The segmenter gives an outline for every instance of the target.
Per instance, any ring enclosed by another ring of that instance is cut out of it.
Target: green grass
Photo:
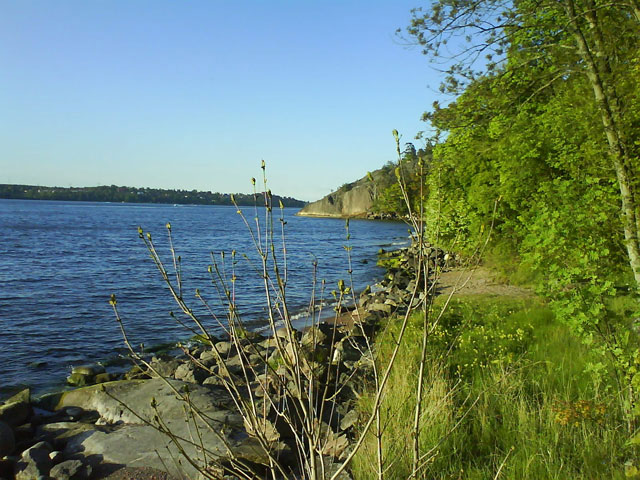
[[[495,273],[498,280],[514,285],[529,286],[535,285],[545,280],[541,273],[536,271],[528,264],[520,259],[516,249],[513,244],[507,241],[492,243],[485,252],[483,256],[483,265],[490,269]]]
[[[431,452],[419,478],[442,479],[518,479],[579,479],[624,478],[624,463],[630,453],[625,445],[628,437],[621,412],[606,386],[614,380],[605,377],[596,383],[584,370],[590,359],[588,350],[571,335],[567,328],[556,323],[550,310],[537,299],[469,298],[457,299],[445,312],[431,337],[424,395],[424,414],[421,418],[420,450],[424,454]],[[409,476],[411,465],[411,430],[420,352],[421,318],[416,314],[411,320],[399,357],[388,386],[382,410],[384,460],[388,479],[404,479]],[[354,479],[375,479],[374,461],[376,454],[374,436],[370,434],[364,447],[351,464]],[[395,319],[386,331],[379,335],[377,346],[383,360],[389,357],[400,320]],[[361,398],[360,408],[365,412],[371,405],[371,395]]]

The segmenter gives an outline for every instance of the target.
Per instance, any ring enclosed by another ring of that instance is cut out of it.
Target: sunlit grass
[[[421,419],[420,448],[424,460],[420,478],[458,479],[578,479],[623,478],[627,439],[620,410],[608,387],[614,380],[607,377],[597,383],[584,371],[590,359],[588,350],[573,337],[565,326],[556,323],[550,310],[537,299],[469,298],[456,299],[444,314],[431,337],[424,396],[425,408]],[[410,473],[412,457],[411,442],[416,383],[420,354],[421,315],[414,315],[387,389],[383,405],[383,444],[387,479],[406,479]],[[370,433],[367,443],[351,464],[354,479],[374,478],[375,437]],[[382,363],[388,358],[397,326],[393,323],[377,340]],[[371,397],[361,398],[361,406],[364,410],[371,404]]]

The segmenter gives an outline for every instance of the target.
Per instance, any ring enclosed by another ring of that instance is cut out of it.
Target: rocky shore
[[[125,374],[116,374],[98,366],[75,367],[67,381],[79,388],[33,399],[28,388],[7,400],[0,407],[0,479],[25,479],[205,478],[198,470],[207,469],[211,478],[233,478],[234,465],[241,464],[253,471],[265,471],[276,458],[293,473],[300,461],[294,453],[297,426],[280,420],[276,405],[301,403],[308,400],[307,394],[299,388],[307,380],[341,387],[323,399],[322,409],[331,404],[321,416],[323,437],[322,455],[329,471],[347,455],[360,419],[354,401],[371,378],[373,367],[372,338],[391,316],[418,305],[423,298],[420,293],[410,303],[415,286],[416,246],[388,253],[382,252],[381,258],[387,270],[384,280],[359,294],[359,307],[344,312],[331,322],[324,322],[303,331],[287,331],[283,328],[268,337],[249,331],[236,332],[236,338],[201,338],[199,342],[183,347],[179,355],[158,354],[146,357]],[[247,398],[263,412],[260,433],[241,408]],[[433,266],[445,267],[444,251],[425,246],[425,254]],[[292,377],[292,370],[286,368],[295,359],[303,382]],[[350,478],[346,472],[339,478]]]

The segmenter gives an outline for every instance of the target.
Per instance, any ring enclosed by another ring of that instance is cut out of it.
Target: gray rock
[[[289,341],[288,340],[290,335],[295,339],[300,339],[301,337],[301,333],[293,328],[290,332],[287,327],[281,327],[276,330],[275,334],[278,338]],[[267,346],[272,346],[275,344],[271,344]]]
[[[73,368],[71,373],[67,379],[67,383],[73,386],[82,386],[94,384],[96,375],[105,374],[105,368],[101,365],[84,365],[82,366],[77,366]]]
[[[208,377],[203,381],[203,385],[211,385],[222,386],[224,385],[224,381],[220,377],[216,375],[213,375]]]
[[[9,425],[5,421],[0,421],[0,458],[10,455],[14,451],[15,447],[15,437],[13,431]]]
[[[163,379],[155,379],[112,382],[104,385],[106,392],[102,392],[99,385],[66,392],[62,395],[58,407],[77,406],[87,410],[96,410],[109,424],[101,427],[91,426],[87,430],[69,438],[65,450],[66,454],[81,453],[88,456],[101,456],[103,462],[138,467],[150,467],[165,471],[179,478],[183,476],[195,478],[195,470],[185,462],[181,465],[185,472],[178,472],[173,462],[161,463],[156,452],[167,452],[168,447],[172,455],[179,457],[176,447],[168,437],[149,424],[154,422],[156,413],[178,438],[190,439],[194,430],[193,417],[185,421],[184,401],[178,400],[175,389],[179,392],[188,385],[190,402],[208,417],[214,432],[198,421],[198,427],[209,452],[209,458],[217,456],[225,457],[227,453],[225,442],[236,452],[260,450],[252,439],[246,439],[242,417],[235,412],[233,401],[223,388],[207,387],[171,380],[168,385]],[[180,445],[197,460],[201,454],[187,441]],[[150,404],[153,397],[157,406],[155,410]]]
[[[138,365],[134,365],[123,377],[127,380],[131,380],[146,379],[150,378],[150,374],[145,370]]]
[[[353,410],[350,410],[342,419],[340,423],[340,429],[342,430],[346,430],[352,426],[356,423],[358,419],[358,415],[357,411]]]
[[[230,362],[219,365],[219,370],[218,375],[226,378],[239,377],[244,377],[245,370],[240,362]],[[239,358],[238,356],[233,358]]]
[[[333,476],[338,470],[341,465],[341,462],[335,462],[329,457],[325,456],[323,459],[325,475],[326,478],[332,478]],[[336,478],[336,480],[352,480],[352,477],[348,473],[345,468]]]
[[[173,377],[177,368],[182,364],[182,361],[173,357],[164,355],[159,357],[154,357],[150,363],[150,365],[155,372],[151,376]]]
[[[35,444],[30,448],[32,449],[41,450],[45,450],[47,453],[47,455],[53,451],[53,449],[50,443],[46,441],[39,441],[39,442]]]
[[[224,360],[224,364],[228,367],[241,366],[243,365],[243,357],[246,355],[242,354],[244,355],[236,355],[227,359]]]
[[[76,386],[80,387],[89,385],[93,384],[93,376],[86,375],[79,373],[71,373],[67,378],[67,383],[72,386]]]
[[[90,466],[77,459],[70,460],[66,460],[51,468],[49,476],[56,480],[77,480],[89,478],[92,470]]]
[[[337,344],[333,352],[333,356],[332,360],[334,364],[341,362],[357,361],[366,349],[366,342],[364,345],[357,339],[363,339],[363,337],[347,337]]]
[[[98,374],[105,373],[105,368],[101,365],[85,365],[81,366],[77,366],[72,369],[72,374],[76,373],[80,375],[84,375],[93,377]]]
[[[0,421],[5,421],[9,426],[15,427],[24,423],[27,421],[31,413],[30,389],[26,388],[8,399],[0,407]]]
[[[360,296],[359,307],[364,308],[366,308],[369,304],[371,300],[372,296],[371,298],[369,295]]]
[[[63,449],[68,442],[81,436],[89,436],[95,429],[95,427],[89,424],[77,422],[54,422],[56,423],[44,424],[37,428],[36,433],[37,438],[42,438],[44,439],[57,449]]]
[[[269,393],[264,391],[268,386],[267,384],[261,383],[257,381],[252,381],[249,386],[253,394],[256,398],[262,398],[264,397]]]
[[[117,379],[117,375],[116,375],[112,373],[104,372],[106,373],[101,373],[96,375],[94,378],[94,383],[97,384],[109,382]]]
[[[84,412],[83,408],[77,407],[68,407],[64,409],[66,415],[70,417],[70,419],[75,421],[76,420],[80,418]]]
[[[201,383],[207,378],[208,374],[207,372],[200,368],[195,367],[192,363],[182,363],[176,370],[174,374],[175,379],[178,380],[191,383]]]
[[[325,344],[329,339],[328,335],[325,334],[321,329],[316,326],[313,326],[306,330],[302,337],[301,342],[302,345],[312,347],[319,344]]]
[[[235,350],[234,346],[229,342],[225,341],[222,341],[215,344],[215,347],[219,354],[224,357],[225,356],[229,355],[232,349]]]
[[[205,351],[206,347],[200,344],[197,344],[188,349],[190,355],[196,358],[198,358],[201,354],[201,353]]]
[[[217,363],[217,356],[214,351],[208,350],[204,350],[206,351],[202,352],[199,359],[202,364],[207,367],[211,367]]]
[[[32,447],[24,451],[21,456],[21,460],[16,465],[16,480],[32,480],[41,477],[48,477],[52,464],[51,460],[49,456],[51,449],[50,445],[45,442],[40,442]]]
[[[257,353],[264,354],[264,353],[267,349],[268,348],[264,346],[264,339],[263,341],[256,343],[252,343],[251,346],[250,352],[253,353]]]
[[[391,305],[382,303],[375,302],[377,303],[372,303],[368,306],[368,310],[373,312],[377,311],[381,311],[385,313],[391,313],[392,307],[391,309]]]
[[[385,305],[389,305],[393,307],[397,307],[399,299],[398,296],[394,295],[389,295],[385,301],[384,303]]]
[[[264,364],[264,359],[262,355],[253,353],[249,355],[248,360],[251,365],[258,366],[261,364]]]

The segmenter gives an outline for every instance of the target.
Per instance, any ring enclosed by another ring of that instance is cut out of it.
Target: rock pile
[[[341,385],[341,392],[332,391],[331,406],[321,418],[325,441],[322,454],[337,461],[345,456],[357,417],[350,403],[352,390],[359,389],[372,364],[367,340],[357,331],[327,324],[321,324],[302,332],[293,331],[291,337],[283,330],[271,339],[248,331],[237,343],[213,338],[212,344],[199,344],[186,348],[181,358],[165,355],[153,356],[147,363],[133,368],[120,380],[86,386],[47,396],[32,402],[28,390],[10,399],[1,407],[0,436],[0,478],[33,479],[39,478],[70,479],[101,478],[97,472],[109,472],[121,467],[149,467],[165,471],[178,478],[199,478],[196,468],[184,459],[176,461],[186,454],[202,465],[205,457],[216,460],[215,465],[223,473],[233,471],[236,461],[257,472],[269,466],[269,457],[256,438],[258,433],[267,434],[271,456],[282,459],[283,467],[295,471],[296,466],[294,425],[281,421],[276,406],[308,401],[307,393],[291,377],[291,370],[282,367],[296,358],[302,375],[319,383]],[[263,413],[259,433],[238,408],[237,401],[227,387],[234,384],[243,401],[253,397],[255,408]],[[75,368],[71,376],[86,385],[99,380],[99,368]],[[206,419],[197,418],[190,410],[196,411]],[[200,442],[206,449],[206,456],[198,446]],[[198,442],[192,441],[197,430]],[[170,431],[174,441],[164,431]]]
[[[360,306],[368,313],[380,312],[384,317],[392,313],[401,314],[405,313],[408,308],[415,308],[425,300],[424,285],[425,274],[418,275],[418,264],[422,257],[424,273],[426,266],[426,276],[431,282],[436,273],[452,266],[456,260],[454,256],[438,248],[427,244],[422,247],[422,256],[420,256],[419,247],[415,242],[410,247],[388,252],[381,249],[379,253],[379,264],[386,268],[386,274],[383,280],[376,285],[374,290],[366,289],[360,294]],[[411,302],[414,289],[416,294]]]
[[[79,478],[89,478],[92,472],[91,465],[63,454],[55,443],[40,440],[38,431],[44,425],[52,421],[61,420],[70,420],[79,413],[71,410],[54,413],[44,411],[35,407],[32,403],[29,389],[25,389],[9,399],[0,407],[0,477],[5,479],[30,480],[44,478],[62,479]]]

